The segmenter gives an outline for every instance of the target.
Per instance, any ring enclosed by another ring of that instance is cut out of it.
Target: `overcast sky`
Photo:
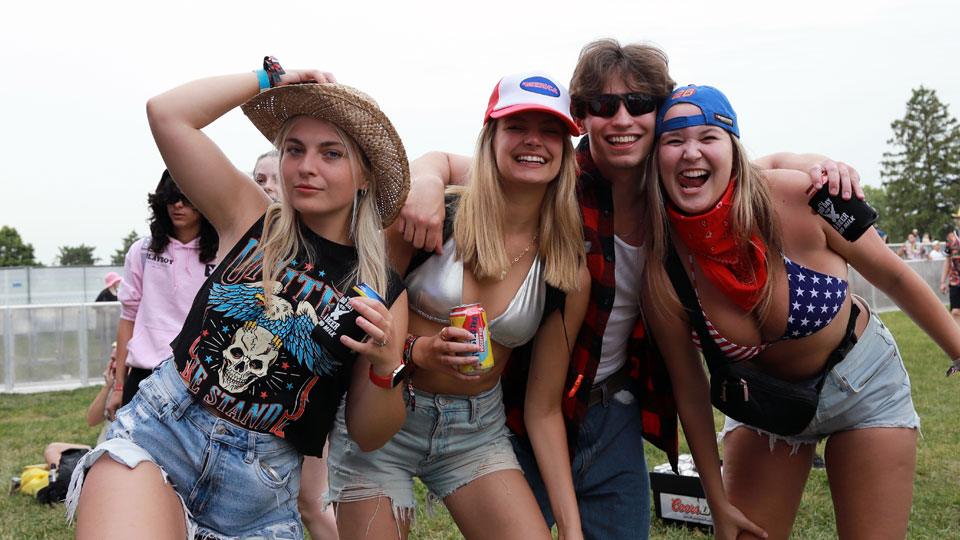
[[[650,41],[669,54],[671,73],[678,84],[711,84],[725,91],[739,115],[742,140],[754,156],[782,150],[822,153],[855,165],[868,185],[880,185],[879,162],[892,134],[890,123],[903,115],[913,87],[933,88],[955,117],[960,100],[960,1],[855,1],[617,1],[351,2],[309,1],[275,2],[166,0],[147,10],[135,1],[57,1],[5,3],[0,45],[4,68],[0,87],[3,121],[0,130],[0,225],[14,226],[44,264],[53,264],[59,245],[92,245],[104,265],[131,229],[146,235],[146,195],[156,184],[164,167],[149,132],[143,105],[149,97],[184,82],[209,75],[257,69],[264,55],[274,54],[286,68],[316,67],[334,72],[340,81],[372,94],[393,121],[412,159],[430,150],[471,153],[491,89],[501,75],[532,69],[544,70],[567,84],[583,44],[603,36],[625,42]],[[270,146],[237,110],[209,127],[207,131],[239,168],[250,171],[256,156]]]

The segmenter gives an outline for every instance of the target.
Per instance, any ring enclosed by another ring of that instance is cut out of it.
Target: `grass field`
[[[911,376],[914,401],[923,422],[923,438],[919,443],[914,499],[908,539],[960,538],[960,429],[960,376],[944,378],[947,361],[942,352],[900,312],[891,312],[882,316],[897,339]],[[23,395],[0,394],[0,472],[5,482],[18,475],[23,465],[41,462],[43,449],[47,443],[55,440],[93,444],[100,428],[88,428],[84,422],[85,411],[98,388],[85,388],[71,391]],[[0,540],[63,539],[73,538],[72,530],[66,525],[62,505],[46,507],[23,495],[13,494],[0,497]],[[808,483],[793,534],[796,539],[828,539],[836,536],[826,472],[814,469]],[[462,538],[445,510],[440,505],[435,516],[420,515],[410,537],[414,540],[450,540]],[[677,539],[710,538],[707,534],[694,530],[671,527],[654,520],[650,538]],[[651,467],[666,461],[664,454],[648,445],[647,458]],[[419,485],[419,501],[424,506],[425,489]]]

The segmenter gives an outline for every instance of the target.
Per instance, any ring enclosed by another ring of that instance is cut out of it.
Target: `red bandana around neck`
[[[745,250],[736,244],[736,236],[731,230],[732,195],[736,177],[733,177],[721,199],[712,209],[702,214],[693,216],[682,213],[671,201],[667,201],[667,212],[673,227],[690,250],[707,278],[724,294],[742,308],[749,311],[757,303],[761,291],[767,280],[765,261],[766,250],[755,233],[752,237],[750,244]]]

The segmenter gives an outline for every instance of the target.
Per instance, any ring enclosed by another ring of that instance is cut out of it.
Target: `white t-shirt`
[[[640,297],[641,285],[640,280],[645,260],[643,246],[631,246],[615,235],[615,293],[613,306],[603,334],[601,355],[594,384],[601,382],[623,366],[627,358],[627,343],[640,315]]]

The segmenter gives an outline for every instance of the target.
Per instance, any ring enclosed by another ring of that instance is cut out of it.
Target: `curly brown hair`
[[[168,171],[164,170],[155,192],[148,194],[148,203],[151,213],[149,223],[151,235],[149,250],[157,254],[162,253],[170,242],[170,237],[175,234],[175,229],[167,210],[167,205],[174,203],[184,195]],[[218,233],[211,223],[200,213],[200,247],[199,258],[201,262],[207,263],[215,259],[219,245]]]

